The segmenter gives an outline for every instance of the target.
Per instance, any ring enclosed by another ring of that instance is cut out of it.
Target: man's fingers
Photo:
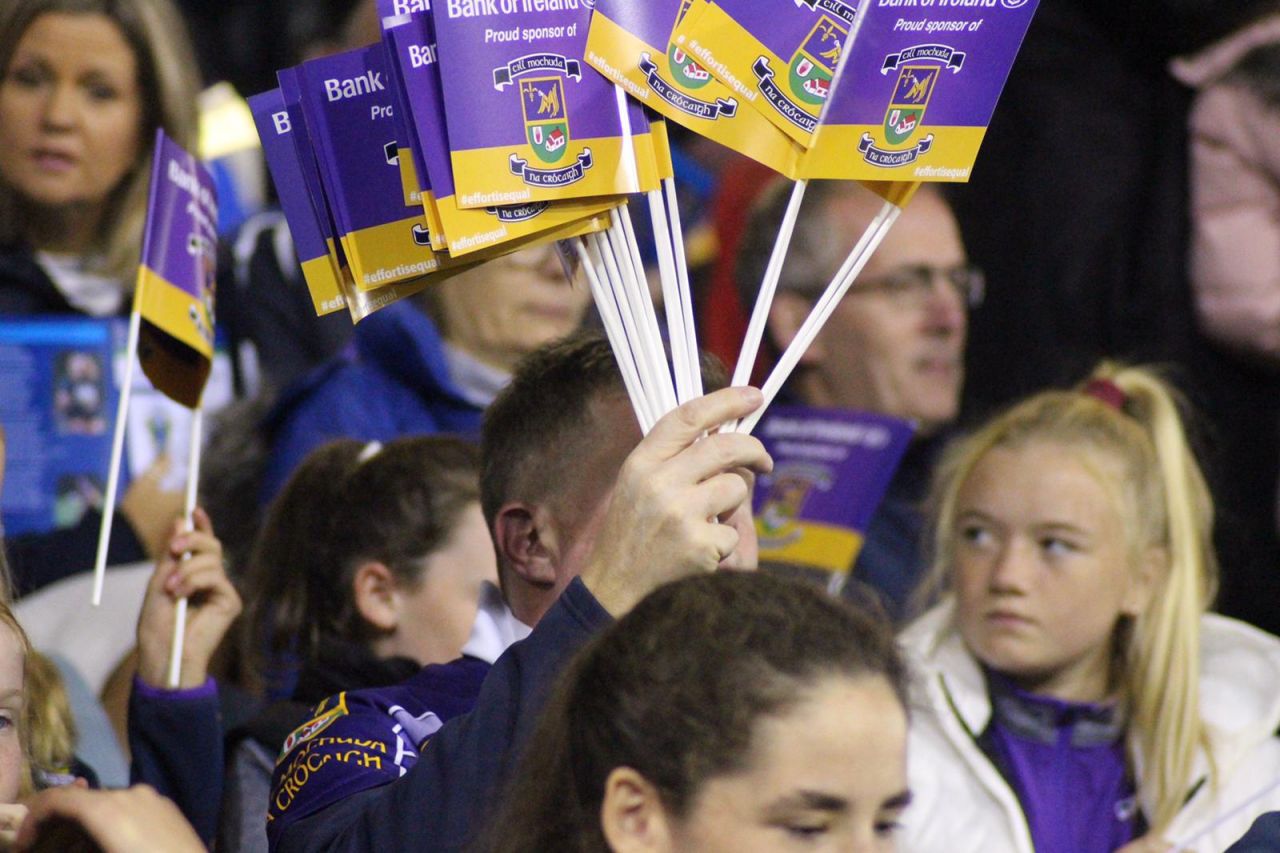
[[[700,436],[730,421],[749,415],[763,404],[763,396],[758,389],[746,387],[731,387],[689,401],[659,419],[640,446],[664,458],[674,455],[692,443]]]
[[[196,507],[192,514],[195,531],[212,536],[214,533],[212,522],[207,512],[202,507]]]
[[[760,473],[766,473],[772,470],[773,463],[763,444],[753,436],[736,433],[726,433],[707,436],[697,441],[678,455],[678,471],[672,470],[682,481],[697,483],[721,473],[738,469]]]
[[[704,518],[713,521],[724,515],[731,513],[750,499],[751,491],[750,487],[742,475],[734,472],[725,472],[705,480],[697,486],[695,492],[697,505],[692,511],[697,518]]]
[[[739,542],[739,533],[733,526],[712,522],[708,522],[708,536],[716,551],[716,564],[722,562],[734,552]]]

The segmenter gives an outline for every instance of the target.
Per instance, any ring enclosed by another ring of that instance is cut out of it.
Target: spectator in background
[[[151,174],[152,138],[159,127],[189,150],[194,150],[197,126],[195,106],[199,83],[182,19],[167,0],[13,0],[0,16],[0,226],[0,314],[77,313],[106,317],[127,312],[139,257]]]
[[[219,716],[219,686],[209,672],[212,657],[241,610],[241,600],[227,576],[222,559],[222,547],[204,510],[194,511],[194,530],[187,531],[181,521],[174,525],[164,554],[158,559],[146,591],[137,626],[137,669],[130,690],[127,730],[132,759],[131,782],[146,783],[172,799],[206,843],[214,840],[221,800],[223,756],[222,726]],[[179,600],[189,599],[178,684],[170,686],[169,667]]]
[[[1224,567],[1220,609],[1280,632],[1280,610],[1271,604],[1280,596],[1280,540],[1275,533],[1276,423],[1280,418],[1280,393],[1275,376],[1206,339],[1199,331],[1188,275],[1188,115],[1193,93],[1169,75],[1169,59],[1202,49],[1276,5],[1274,0],[1154,0],[1140,4],[1103,0],[1062,0],[1040,4],[994,114],[969,183],[953,196],[967,251],[988,276],[989,297],[983,311],[974,315],[968,358],[964,409],[980,416],[1048,386],[1067,384],[1103,357],[1177,364],[1185,390],[1207,416],[1203,456],[1218,512],[1217,545]]]
[[[127,313],[139,258],[151,174],[152,142],[157,127],[194,151],[198,81],[183,20],[168,0],[11,0],[0,11],[0,247],[0,314],[77,314],[104,317]],[[90,511],[76,527],[33,540],[14,542],[13,560],[21,588],[30,589],[91,565],[101,516]],[[142,478],[147,500],[126,501],[113,531],[110,564],[141,560],[161,543],[181,500],[154,487],[157,477]]]
[[[1256,470],[1268,479],[1258,491],[1275,493],[1280,472],[1280,344],[1280,143],[1280,3],[1258,4],[1257,17],[1194,56],[1173,62],[1174,75],[1197,91],[1189,119],[1191,154],[1191,233],[1190,275],[1200,327],[1210,339],[1258,368],[1263,377],[1255,399],[1256,419],[1264,421],[1264,437],[1257,450]],[[1267,425],[1273,441],[1268,452],[1265,440]],[[1280,531],[1279,515],[1273,520]]]
[[[587,288],[568,282],[554,245],[548,244],[497,258],[427,288],[420,296],[390,306],[361,322],[354,334],[354,352],[337,358],[285,391],[267,421],[271,449],[262,487],[262,500],[269,500],[304,456],[322,443],[339,438],[384,442],[401,435],[445,432],[475,435],[484,409],[506,383],[518,358],[577,329],[591,300]]]
[[[979,304],[983,295],[983,275],[969,263],[951,210],[939,191],[926,184],[915,196],[801,360],[785,391],[789,401],[809,406],[848,408],[881,413],[912,421],[918,432],[871,523],[853,569],[853,579],[878,591],[893,617],[901,617],[925,565],[920,548],[923,520],[919,507],[948,426],[958,415],[963,379],[969,308]],[[816,181],[807,191],[768,320],[768,338],[776,353],[786,348],[862,232],[883,204],[883,199],[860,186]],[[751,312],[789,195],[789,184],[780,181],[766,192],[752,214],[741,244],[737,274],[742,303]],[[857,584],[845,584],[852,596]]]

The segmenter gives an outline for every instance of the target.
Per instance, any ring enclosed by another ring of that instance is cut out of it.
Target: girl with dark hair
[[[504,813],[494,822],[481,849],[489,853],[534,851],[678,851],[893,850],[896,823],[909,798],[905,786],[905,675],[888,626],[804,584],[760,573],[723,571],[678,581],[658,589],[582,651],[562,679],[509,789]]]
[[[347,703],[348,691],[384,688],[408,681],[439,701],[430,708],[441,720],[468,710],[497,649],[467,645],[489,588],[496,582],[496,559],[479,505],[477,448],[456,438],[408,436],[385,444],[338,441],[319,449],[303,463],[269,510],[248,564],[244,596],[249,603],[241,644],[254,681],[277,701],[230,736],[227,788],[218,848],[225,850],[266,850],[265,814],[271,775],[286,738],[315,714],[312,706],[331,697]],[[411,692],[398,698],[406,708],[416,695]],[[384,714],[389,729],[396,721]],[[384,769],[397,772],[389,760]]]

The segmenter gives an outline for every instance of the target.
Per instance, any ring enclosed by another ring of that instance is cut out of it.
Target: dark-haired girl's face
[[[443,663],[456,659],[470,636],[480,602],[483,583],[498,584],[496,558],[486,522],[478,504],[470,504],[461,514],[448,542],[426,557],[421,582],[397,589],[400,613],[395,631],[379,648],[379,654],[408,657],[422,664]]]
[[[884,677],[829,676],[820,680],[800,701],[778,716],[757,719],[745,769],[710,779],[697,792],[686,817],[673,819],[664,813],[653,823],[631,822],[630,827],[651,831],[648,838],[639,838],[620,820],[610,832],[610,804],[605,804],[606,835],[615,851],[656,850],[668,853],[751,853],[755,851],[846,851],[870,853],[893,850],[897,823],[909,800],[906,785],[906,715],[898,698]]]
[[[36,18],[21,37],[0,82],[0,178],[31,205],[56,210],[70,205],[103,206],[139,157],[142,107],[137,77],[137,58],[117,25],[107,16],[95,13],[47,13]]]

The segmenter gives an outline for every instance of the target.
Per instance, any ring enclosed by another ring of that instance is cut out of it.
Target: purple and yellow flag
[[[860,6],[851,42],[846,48],[828,112],[799,168],[800,177],[876,181],[967,181],[1000,94],[1038,4],[1038,0],[1001,0],[981,5],[884,6],[868,3]]]
[[[142,317],[138,355],[143,371],[157,389],[180,404],[193,408],[198,405],[211,368],[214,344],[217,232],[217,201],[212,177],[205,167],[159,129],[157,133],[142,256],[134,298],[134,308]]]
[[[849,43],[856,12],[856,3],[839,0],[798,0],[793,4],[764,4],[751,0],[698,0],[674,31],[672,43],[695,57],[716,77],[795,141],[807,147],[811,145],[823,110],[829,99],[840,59]]]
[[[695,14],[695,0],[596,0],[584,55],[586,62],[649,108],[703,136],[731,148],[783,174],[793,177],[803,149],[761,113],[744,105],[741,93],[717,79],[694,55],[673,41],[674,30],[690,15]]]
[[[797,407],[773,407],[755,431],[775,461],[773,472],[760,478],[755,491],[754,507],[761,558],[837,573],[848,573],[860,549],[868,526],[914,433],[908,422],[887,416],[850,410]]]

